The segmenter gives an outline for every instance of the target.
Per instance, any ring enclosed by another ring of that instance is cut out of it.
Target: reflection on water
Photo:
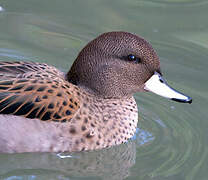
[[[146,179],[166,179],[170,180],[174,179],[181,180],[207,179],[208,155],[207,111],[208,97],[207,92],[208,86],[207,82],[208,52],[208,23],[207,18],[208,4],[206,0],[120,0],[111,1],[93,0],[88,1],[74,0],[47,1],[35,0],[22,0],[17,3],[8,0],[0,3],[4,10],[0,9],[0,60],[15,61],[19,60],[45,62],[61,69],[66,72],[69,68],[81,48],[90,40],[105,31],[122,30],[137,33],[149,40],[160,56],[162,72],[171,86],[193,97],[193,104],[189,105],[179,104],[161,98],[155,95],[139,93],[135,95],[139,109],[139,117],[138,132],[131,141],[126,144],[99,151],[56,155],[48,153],[40,154],[29,153],[29,154],[0,155],[0,179],[71,179],[129,179],[133,180]]]
[[[0,173],[0,179],[10,179],[11,175],[13,174],[21,179],[21,177],[27,177],[27,179],[42,179],[46,178],[51,179],[70,179],[70,177],[91,177],[97,179],[97,178],[104,179],[120,180],[124,179],[130,175],[129,169],[135,164],[136,154],[136,150],[135,143],[130,142],[120,146],[116,146],[112,148],[106,149],[100,151],[92,152],[77,153],[65,154],[58,155],[49,153],[28,153],[17,155],[8,155],[4,154],[0,155],[1,162],[5,162],[1,164]]]

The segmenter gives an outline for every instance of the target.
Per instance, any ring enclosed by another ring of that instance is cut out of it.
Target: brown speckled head
[[[153,75],[155,71],[160,73],[160,66],[159,59],[156,53],[153,49],[151,45],[145,40],[137,35],[125,32],[109,32],[101,35],[89,43],[79,54],[76,60],[67,75],[67,79],[71,82],[77,85],[82,86],[92,91],[96,94],[102,97],[109,98],[118,98],[122,96],[127,96],[131,95],[136,92],[140,91],[144,91],[144,83]]]

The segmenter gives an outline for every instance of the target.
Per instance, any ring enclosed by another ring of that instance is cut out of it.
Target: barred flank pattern
[[[58,122],[66,122],[71,120],[74,114],[79,108],[79,102],[71,93],[74,87],[64,80],[64,76],[55,68],[47,65],[38,63],[10,62],[1,62],[0,65],[0,114],[10,114],[27,117],[32,119],[37,118],[46,121],[50,120]]]

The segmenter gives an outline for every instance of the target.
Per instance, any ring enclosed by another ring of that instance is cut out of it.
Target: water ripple
[[[148,95],[145,99],[140,99],[140,103],[142,100],[145,108],[141,108],[140,110],[142,118],[139,125],[140,126],[148,131],[154,138],[147,146],[142,146],[138,149],[137,155],[138,159],[137,162],[144,162],[145,161],[146,166],[150,165],[155,163],[155,167],[151,171],[144,173],[150,177],[162,177],[173,176],[180,173],[184,173],[181,171],[188,171],[185,164],[189,163],[191,158],[196,156],[201,157],[199,152],[203,152],[204,150],[200,148],[200,137],[196,133],[195,129],[188,120],[194,115],[190,112],[180,110],[184,113],[179,115],[179,109],[181,109],[181,105],[174,105],[174,112],[171,107],[171,102],[167,102],[161,101],[157,99],[157,106],[154,105],[156,100],[155,101],[154,97],[150,100]],[[147,110],[151,108],[151,111]],[[145,107],[147,104],[148,108]],[[192,164],[193,167],[196,166]]]

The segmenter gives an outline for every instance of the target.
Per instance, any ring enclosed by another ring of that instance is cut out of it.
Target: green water
[[[19,60],[43,62],[53,65],[64,71],[68,70],[80,49],[90,40],[94,38],[99,34],[108,31],[122,30],[137,33],[150,41],[160,56],[162,72],[170,85],[193,98],[193,104],[179,104],[149,93],[135,94],[139,108],[139,121],[137,134],[129,143],[95,152],[73,153],[64,154],[65,158],[56,154],[50,153],[4,154],[0,154],[0,179],[9,180],[95,180],[99,179],[112,180],[189,180],[208,180],[208,122],[207,113],[208,97],[207,92],[208,88],[207,77],[208,59],[208,0],[202,0],[73,0],[0,0],[0,38],[0,61],[15,61]]]

